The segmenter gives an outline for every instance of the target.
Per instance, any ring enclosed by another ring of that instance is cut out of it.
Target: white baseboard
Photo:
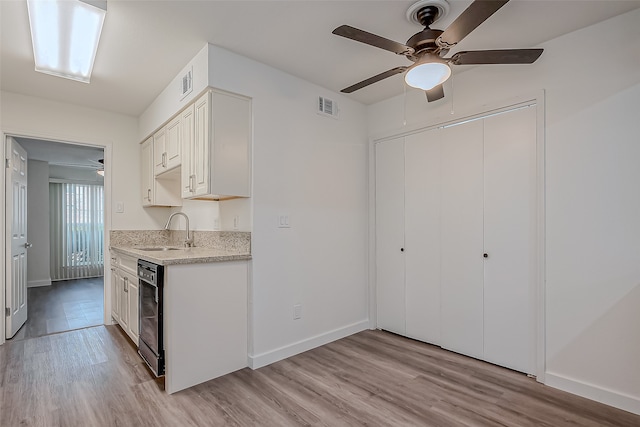
[[[617,408],[636,414],[640,415],[640,398],[628,395],[587,383],[573,379],[557,374],[546,372],[545,377],[545,385],[555,388],[574,394]]]
[[[37,287],[50,286],[52,282],[51,283],[51,279],[46,279],[42,280],[38,280],[28,281],[27,286],[29,288]]]
[[[361,331],[369,329],[369,320],[365,320],[340,328],[285,346],[270,351],[255,355],[249,357],[249,367],[252,369],[257,369],[295,355],[346,337]]]

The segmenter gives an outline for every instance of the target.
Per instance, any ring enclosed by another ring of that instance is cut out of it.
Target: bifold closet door
[[[400,334],[405,334],[405,290],[404,237],[405,228],[404,221],[404,137],[380,143],[375,144],[376,188],[375,196],[376,224],[376,289],[377,311],[377,327]]]
[[[441,130],[441,283],[441,346],[459,353],[483,359],[483,179],[483,120],[477,120],[446,128]]]
[[[536,263],[536,156],[536,108],[524,108],[484,119],[484,247],[488,257],[484,261],[484,360],[527,373],[533,373],[535,369],[534,348],[534,314]]]
[[[440,344],[440,185],[440,150],[440,130],[429,130],[405,137],[405,280],[406,336],[434,344]]]

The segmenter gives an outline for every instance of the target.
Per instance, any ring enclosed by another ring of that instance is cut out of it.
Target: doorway
[[[105,187],[109,182],[104,180],[104,161],[107,147],[16,136],[12,138],[27,152],[29,169],[27,190],[28,208],[27,232],[29,244],[27,283],[27,321],[11,339],[16,340],[104,324],[105,320],[104,263],[106,245],[105,230],[107,230],[105,206]],[[6,214],[8,223],[13,212],[7,210]]]

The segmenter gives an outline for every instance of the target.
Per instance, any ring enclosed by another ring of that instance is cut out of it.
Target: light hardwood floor
[[[380,331],[366,331],[254,371],[248,368],[169,396],[161,389],[161,382],[153,379],[130,343],[116,325],[90,328],[9,343],[0,347],[0,426],[36,425],[53,426],[282,426],[298,425],[327,426],[359,425],[384,426],[640,426],[640,417],[541,385],[523,375],[421,343]]]

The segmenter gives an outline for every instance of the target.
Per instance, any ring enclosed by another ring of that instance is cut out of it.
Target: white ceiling
[[[50,141],[46,141],[34,139],[17,137],[16,140],[27,152],[29,160],[34,160],[45,161],[52,165],[96,169],[100,168],[100,164],[97,160],[105,158],[103,148]]]
[[[413,1],[266,1],[108,0],[108,12],[90,85],[35,72],[25,0],[1,0],[0,4],[1,32],[1,89],[137,116],[142,113],[188,61],[208,42],[228,49],[335,91],[391,68],[409,63],[405,58],[330,34],[340,24],[348,24],[403,43],[422,28],[408,22],[404,14]],[[512,0],[458,45],[457,50],[536,47],[545,41],[639,7],[640,1],[550,0]],[[399,75],[348,95],[358,101],[369,104],[403,93],[403,79]],[[450,15],[433,27],[444,29],[472,2],[467,0],[452,0]]]

